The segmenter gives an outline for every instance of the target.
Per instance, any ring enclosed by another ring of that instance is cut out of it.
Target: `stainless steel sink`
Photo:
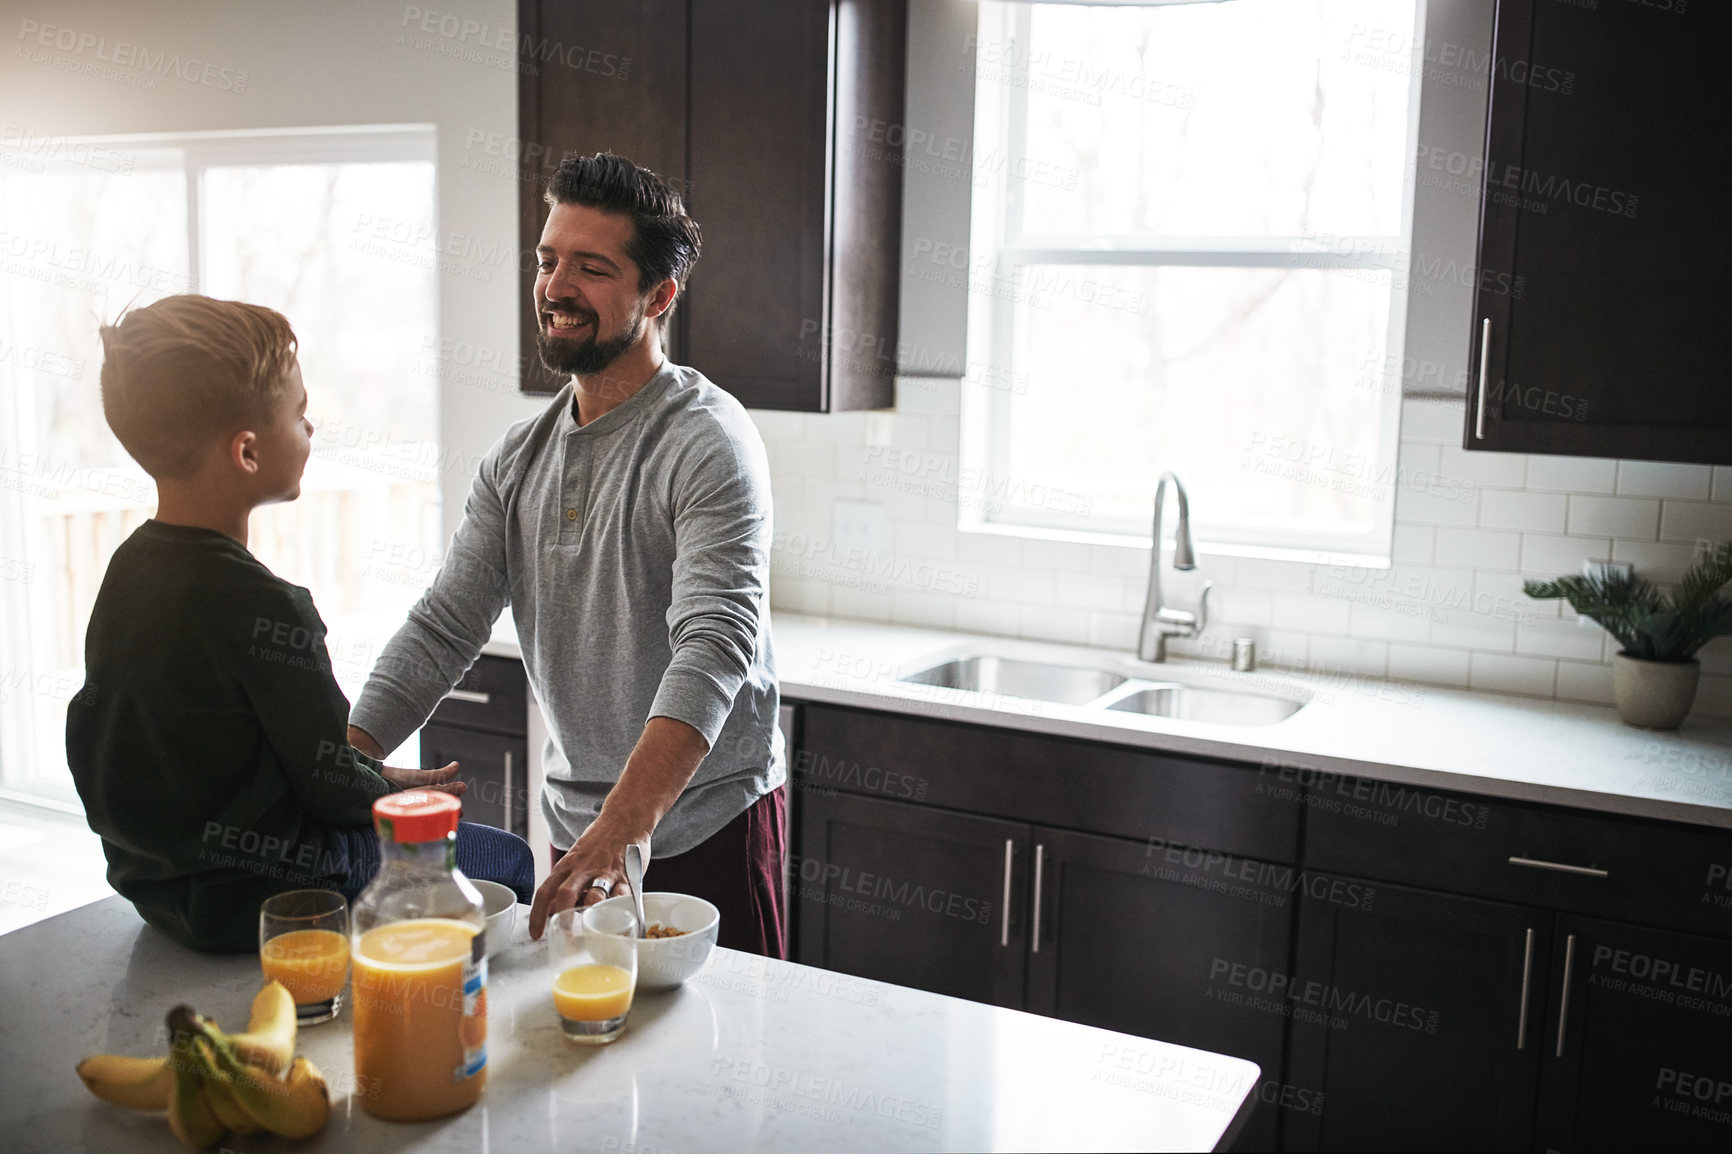
[[[1106,707],[1111,710],[1194,721],[1242,725],[1268,725],[1280,722],[1296,713],[1305,703],[1281,697],[1180,685],[1161,685],[1129,694]]]
[[[1100,670],[991,656],[975,656],[947,661],[901,679],[905,682],[1039,700],[1071,705],[1084,705],[1101,697],[1127,680],[1123,675]]]

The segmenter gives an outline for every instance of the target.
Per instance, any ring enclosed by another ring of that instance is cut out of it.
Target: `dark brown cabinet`
[[[1480,288],[1473,317],[1473,366],[1463,443],[1466,448],[1720,464],[1732,463],[1732,344],[1725,336],[1732,298],[1732,154],[1723,144],[1732,130],[1732,90],[1720,80],[1720,65],[1732,37],[1732,5],[1674,0],[1580,4],[1540,0],[1498,0],[1480,228]]]
[[[1027,826],[840,793],[825,795],[802,796],[798,854],[790,863],[790,882],[797,919],[797,957],[804,962],[856,975],[1013,1008],[1022,1007],[1027,924],[1021,913],[1029,839]]]
[[[1231,763],[906,715],[802,703],[792,763],[796,960],[1251,1059],[1263,1072],[1238,1150],[1724,1148],[1732,1126],[1732,924],[1727,918],[1732,831],[1538,805],[1328,773]],[[913,893],[938,906],[915,913],[899,906]]]
[[[752,407],[823,412],[888,407],[894,400],[901,207],[901,155],[883,144],[887,126],[900,124],[904,102],[907,0],[704,0],[703,4],[652,0],[520,0],[520,133],[524,140],[521,234],[525,251],[534,249],[546,211],[541,199],[547,175],[562,153],[613,150],[673,180],[703,232],[704,250],[673,320],[670,352]],[[524,276],[524,348],[533,349],[532,269]],[[562,383],[530,365],[523,381],[527,391],[554,391]]]
[[[1254,1007],[1239,996],[1256,975],[1288,973],[1294,868],[1204,851],[1035,827],[1026,1009],[1072,1021],[1250,1059],[1262,1067],[1266,1085],[1282,1067],[1285,1023],[1278,1006]],[[1234,1146],[1239,1149],[1274,1149],[1279,1112],[1261,1105],[1252,1112]]]
[[[522,663],[509,657],[481,656],[436,709],[420,732],[420,760],[423,768],[439,767],[453,761],[460,762],[459,779],[468,784],[462,800],[462,820],[501,828],[527,838],[529,805],[539,803],[530,793],[528,778],[528,689]]]
[[[1732,942],[1590,919],[1567,917],[1558,919],[1541,1048],[1545,1059],[1537,1147],[1547,1149],[1619,1149],[1726,1150],[1732,1143]]]
[[[1533,1122],[1542,1039],[1542,1010],[1551,914],[1517,906],[1360,880],[1357,884],[1370,898],[1356,907],[1302,895],[1295,965],[1279,990],[1265,992],[1293,1017],[1288,1080],[1321,1093],[1327,1107],[1320,1112],[1295,1114],[1285,1126],[1283,1148],[1295,1150],[1507,1150],[1528,1148]]]

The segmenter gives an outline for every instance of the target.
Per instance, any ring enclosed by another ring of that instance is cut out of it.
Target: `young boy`
[[[372,801],[398,787],[440,788],[461,795],[455,764],[427,771],[385,767],[346,744],[349,704],[332,676],[322,621],[307,590],[275,576],[246,549],[249,513],[260,505],[297,498],[313,435],[291,327],[282,315],[259,306],[180,294],[134,311],[102,330],[101,392],[106,420],[126,451],[157,481],[158,512],[115,550],[93,610],[86,642],[86,684],[68,705],[67,757],[91,828],[103,838],[109,881],[149,923],[191,948],[209,951],[257,950],[259,904],[274,893],[300,888],[335,888],[353,899],[378,868],[378,845],[370,828]],[[533,866],[528,845],[508,832],[465,823],[458,830],[457,861],[466,874],[507,883],[525,903],[533,896]]]

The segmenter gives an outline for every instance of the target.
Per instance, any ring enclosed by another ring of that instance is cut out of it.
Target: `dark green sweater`
[[[331,826],[369,826],[373,800],[395,789],[346,740],[348,702],[332,675],[322,622],[307,590],[278,578],[238,542],[217,531],[146,522],[114,552],[95,603],[86,640],[86,684],[68,705],[67,758],[91,828],[104,840],[110,885],[130,900],[145,920],[191,948],[208,951],[256,950],[260,902],[275,893],[327,883],[342,861],[327,832]]]

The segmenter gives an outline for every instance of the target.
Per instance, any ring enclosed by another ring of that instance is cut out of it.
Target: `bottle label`
[[[476,1076],[486,1065],[486,995],[487,963],[485,949],[485,929],[474,934],[470,959],[462,971],[463,1013],[460,1023],[460,1036],[463,1047],[463,1061],[453,1071],[453,1082],[460,1082]]]

